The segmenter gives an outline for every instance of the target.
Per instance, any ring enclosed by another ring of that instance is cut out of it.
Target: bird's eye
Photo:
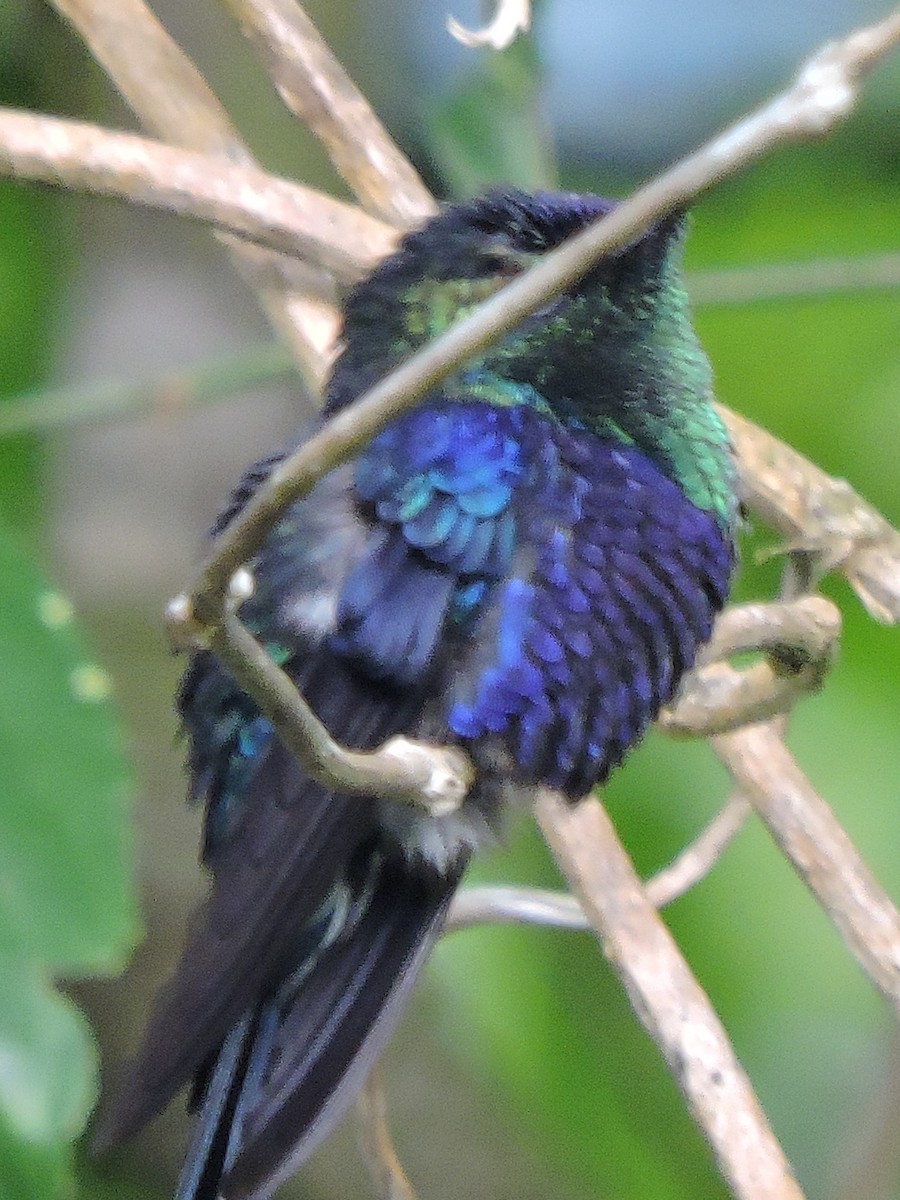
[[[534,259],[534,255],[521,246],[512,244],[507,238],[494,238],[489,245],[482,251],[481,260],[486,269],[492,273],[510,277],[519,273],[531,265]]]

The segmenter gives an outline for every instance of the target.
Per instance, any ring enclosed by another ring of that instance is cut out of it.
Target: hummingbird
[[[606,779],[677,690],[724,603],[735,563],[736,481],[732,450],[712,401],[711,371],[692,326],[680,269],[685,217],[675,213],[611,254],[384,428],[360,454],[284,510],[249,566],[256,587],[239,614],[340,744],[368,751],[395,734],[463,748],[475,766],[476,782],[457,811],[437,816],[400,801],[342,794],[308,777],[280,741],[267,718],[206,649],[193,652],[177,700],[187,739],[191,797],[205,807],[202,859],[213,880],[173,977],[160,993],[130,1073],[101,1124],[99,1140],[106,1145],[132,1135],[190,1083],[195,1125],[175,1200],[264,1200],[303,1163],[344,1114],[394,1027],[474,851],[499,835],[503,810],[543,785],[577,801]],[[501,190],[443,209],[350,293],[344,304],[342,348],[326,389],[325,417],[342,409],[494,291],[614,205],[597,196]],[[224,531],[279,461],[277,454],[250,467],[212,531]]]

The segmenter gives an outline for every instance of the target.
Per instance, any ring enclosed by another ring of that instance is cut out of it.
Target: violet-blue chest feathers
[[[376,681],[427,695],[427,733],[445,732],[466,746],[485,769],[498,763],[518,781],[548,784],[577,797],[605,778],[675,690],[725,599],[734,559],[734,469],[727,437],[713,407],[708,364],[692,329],[680,277],[681,220],[673,217],[608,259],[380,434],[358,459],[354,485],[355,508],[370,532],[341,585],[331,642],[334,650]],[[598,198],[503,192],[448,210],[405,243],[347,302],[344,351],[328,391],[333,412],[531,262],[611,206]]]

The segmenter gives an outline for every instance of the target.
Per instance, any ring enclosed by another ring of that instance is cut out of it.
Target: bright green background
[[[136,936],[125,742],[137,760],[154,848],[166,859],[184,833],[160,828],[158,797],[179,788],[168,713],[174,670],[156,630],[156,606],[88,605],[76,618],[46,580],[47,506],[60,442],[0,441],[0,748],[0,1198],[165,1196],[183,1132],[144,1140],[135,1154],[91,1167],[71,1149],[96,1095],[94,1051],[83,1017],[52,983],[119,968]],[[444,943],[388,1061],[400,1145],[424,1199],[463,1195],[671,1200],[722,1200],[724,1191],[667,1075],[590,940],[573,934],[495,929],[458,935]],[[891,1018],[848,957],[835,933],[759,828],[750,825],[706,883],[673,906],[666,918],[720,1012],[809,1195],[834,1200],[889,1200],[900,1192],[897,1128],[900,1099],[900,1048]],[[900,298],[887,292],[703,308],[696,319],[714,365],[719,396],[857,487],[895,523],[900,522]],[[871,83],[862,112],[828,144],[784,150],[704,200],[696,210],[687,263],[691,269],[896,252],[900,223],[896,70]],[[900,636],[871,623],[843,583],[828,583],[846,616],[843,653],[823,693],[797,711],[790,740],[795,752],[887,888],[899,896]],[[57,322],[65,317],[77,200],[0,183],[0,393],[12,396],[41,383]],[[418,143],[430,146],[430,170],[460,194],[491,181],[548,183],[555,155],[537,135],[534,53],[526,45],[474,72],[466,91],[422,118]],[[726,780],[702,745],[675,745],[653,735],[609,788],[608,805],[639,867],[647,873],[666,862],[710,817],[726,792]],[[75,48],[37,4],[4,0],[0,4],[0,99],[11,104],[79,111],[103,92]],[[512,826],[509,845],[477,866],[477,878],[555,884],[555,868],[525,822]],[[114,1048],[133,1040],[150,985],[142,975],[137,997],[93,985],[79,990]],[[346,1133],[310,1166],[298,1196],[364,1194],[351,1136]],[[153,970],[158,976],[176,953],[164,902],[156,898]],[[778,564],[756,567],[748,549],[739,593],[762,595],[773,586]],[[238,90],[252,135],[260,80],[250,73]],[[563,168],[566,185],[608,190],[610,181]],[[305,179],[323,178],[319,157],[295,164]],[[291,161],[288,125],[270,158]],[[747,530],[748,546],[771,544],[765,531]],[[480,134],[473,133],[473,113],[491,117]]]

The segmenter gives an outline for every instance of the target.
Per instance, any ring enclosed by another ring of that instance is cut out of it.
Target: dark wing
[[[362,458],[354,493],[347,470],[331,475],[281,519],[253,567],[257,590],[241,615],[291,676],[336,739],[357,748],[373,748],[394,733],[414,730],[438,664],[447,621],[465,619],[510,554],[513,531],[509,503],[518,469],[514,448],[494,427],[489,407],[456,405],[417,412],[379,437]],[[101,1124],[97,1141],[103,1146],[130,1135],[161,1108],[196,1072],[205,1070],[230,1029],[294,970],[298,944],[358,850],[376,831],[376,807],[371,800],[334,795],[305,777],[265,721],[209,656],[199,655],[187,674],[180,705],[191,742],[192,791],[207,804],[206,860],[215,872],[212,894],[195,921],[176,975],[160,994],[141,1050],[123,1090]],[[415,941],[430,941],[430,917],[414,936],[398,892],[399,926],[385,941],[379,977],[392,981],[385,963],[409,980]],[[359,943],[347,941],[341,970],[333,957],[330,967],[354,989],[369,969],[359,961]],[[257,469],[239,491],[229,517],[249,498],[265,471]],[[380,1007],[366,1002],[363,1025],[374,1024]],[[455,885],[455,871],[437,893],[442,905]],[[305,1069],[294,1067],[290,1078],[306,1078]],[[390,987],[378,1003],[389,1006]]]
[[[251,1021],[239,1024],[226,1042],[204,1094],[194,1137],[175,1200],[212,1200],[222,1191],[232,1200],[243,1197],[265,1198],[326,1137],[352,1100],[396,1022],[408,994],[442,926],[444,914],[464,865],[447,875],[411,866],[400,859],[385,860],[376,852],[366,865],[367,885],[336,939],[258,1008]]]

